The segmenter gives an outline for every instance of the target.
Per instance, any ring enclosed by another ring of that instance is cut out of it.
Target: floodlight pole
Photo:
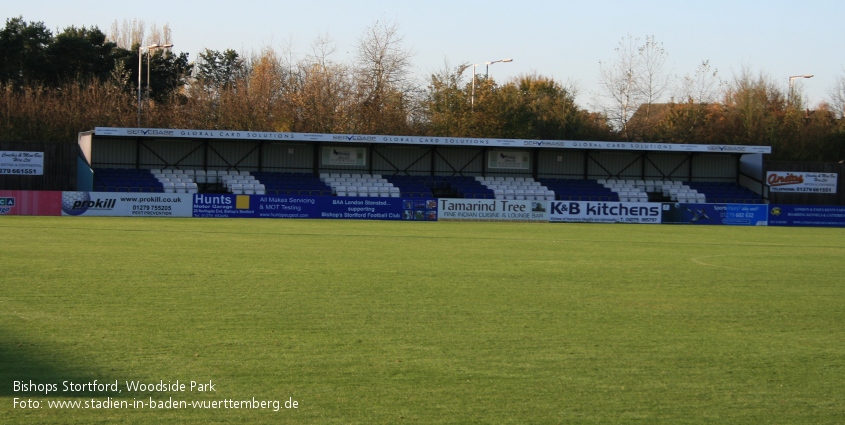
[[[147,49],[148,63],[147,88],[147,94],[149,98],[150,70],[150,66],[149,51],[158,48],[168,48],[173,47],[173,44],[157,45],[159,44],[153,44],[148,46],[139,46],[138,55],[139,62],[138,69],[137,99],[138,104],[137,111],[137,126],[141,127],[142,93],[141,89],[142,77],[142,54],[144,49]]]
[[[792,105],[794,80],[797,79],[805,78],[806,79],[812,78],[815,76],[812,74],[805,74],[803,75],[799,75],[791,76],[789,77],[788,96],[788,100],[790,105]]]
[[[474,109],[475,88],[476,72],[476,67],[482,63],[478,63],[473,65],[472,85],[471,94],[471,108]],[[489,65],[502,62],[512,62],[514,59],[501,59],[503,60],[498,60],[485,62],[486,68],[485,74],[485,78],[489,78]]]

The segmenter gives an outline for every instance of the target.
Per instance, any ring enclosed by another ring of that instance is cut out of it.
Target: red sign
[[[12,191],[0,190],[0,215],[24,215],[47,216],[61,216],[62,191]]]

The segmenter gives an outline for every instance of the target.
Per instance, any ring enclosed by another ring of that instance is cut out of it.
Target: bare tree
[[[610,122],[621,134],[626,139],[631,140],[647,129],[652,117],[651,106],[664,96],[670,81],[665,70],[667,54],[661,43],[657,42],[653,36],[648,36],[641,45],[639,38],[629,35],[620,41],[615,49],[616,57],[612,62],[600,62],[599,82],[602,88],[604,101],[602,109]],[[636,110],[644,106],[643,119],[637,129],[629,128],[629,123]]]
[[[145,32],[145,24],[143,20],[134,19],[131,21],[124,19],[120,25],[116,19],[112,24],[108,36],[108,40],[115,43],[120,47],[124,49],[131,50],[133,46],[140,45],[144,42]]]
[[[164,24],[160,29],[156,23],[153,23],[150,28],[149,34],[147,36],[145,40],[145,45],[159,44],[158,45],[172,44],[172,32],[169,24]]]
[[[830,98],[831,106],[839,118],[845,117],[845,74],[837,78],[835,85],[830,94]]]
[[[717,101],[720,96],[721,91],[725,83],[720,79],[718,70],[712,67],[708,60],[704,60],[698,67],[693,75],[687,74],[680,79],[680,83],[675,96],[679,102],[689,102],[701,104],[708,104]]]
[[[413,91],[409,83],[412,52],[405,47],[397,25],[378,22],[368,28],[360,39],[358,44],[356,78],[356,88],[361,114],[359,122],[362,126],[360,132],[380,133],[401,131],[406,123],[405,109],[408,105],[408,96]]]
[[[662,44],[655,41],[654,36],[647,36],[644,44],[638,48],[638,64],[637,75],[635,76],[636,88],[640,92],[645,110],[645,120],[644,124],[649,125],[651,124],[652,113],[651,106],[662,98],[669,86],[669,78],[664,69],[666,61],[666,53]]]

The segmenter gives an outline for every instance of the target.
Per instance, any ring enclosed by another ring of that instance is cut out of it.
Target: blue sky
[[[837,78],[845,77],[845,1],[826,0],[797,2],[776,0],[644,1],[501,1],[403,1],[399,0],[329,1],[170,1],[150,0],[143,2],[33,0],[4,6],[5,18],[21,16],[27,21],[41,21],[54,31],[70,26],[97,26],[107,34],[113,22],[138,19],[148,24],[170,25],[176,52],[188,52],[192,61],[203,48],[256,52],[268,46],[282,52],[289,45],[297,57],[305,57],[316,37],[328,35],[338,47],[333,60],[348,63],[354,56],[357,41],[376,20],[397,24],[406,47],[413,51],[414,73],[422,78],[443,68],[446,60],[453,66],[463,62],[478,63],[512,57],[513,62],[491,65],[490,76],[501,82],[521,74],[534,73],[551,77],[563,83],[575,83],[579,89],[578,104],[589,108],[598,89],[599,61],[613,61],[614,49],[623,38],[653,36],[668,51],[667,71],[675,75],[692,74],[705,59],[727,80],[744,69],[767,76],[786,89],[790,75],[812,74],[816,76],[798,83],[812,106],[829,97]]]

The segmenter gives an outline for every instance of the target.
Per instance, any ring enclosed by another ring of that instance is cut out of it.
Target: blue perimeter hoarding
[[[768,205],[760,204],[701,204],[679,203],[663,203],[662,224],[693,224],[716,225],[742,225],[746,226],[767,225],[768,219]]]
[[[845,206],[791,205],[768,205],[769,209],[769,225],[774,226],[804,226],[827,227],[845,227]]]
[[[405,198],[335,197],[297,197],[262,195],[200,194],[194,194],[193,199],[193,217],[240,218],[290,218],[331,219],[395,220],[437,221],[437,203],[435,199],[416,198],[412,199]]]

